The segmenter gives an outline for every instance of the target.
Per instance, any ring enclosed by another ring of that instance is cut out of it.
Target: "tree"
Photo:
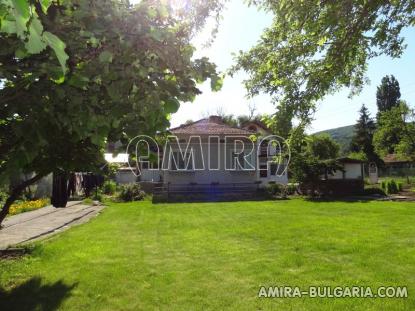
[[[399,106],[391,108],[391,109],[380,114],[379,122],[376,130],[374,134],[373,142],[376,151],[379,155],[384,156],[388,154],[395,154],[404,159],[415,159],[415,114],[413,110],[409,108],[405,102],[401,102]]]
[[[375,123],[371,117],[369,112],[365,105],[363,104],[360,110],[360,115],[355,126],[354,130],[354,134],[352,138],[350,149],[352,152],[363,155],[360,159],[365,159],[366,161],[380,163],[380,159],[376,153],[373,144],[373,137],[376,127]]]
[[[291,139],[289,142],[291,153],[291,160],[289,168],[289,172],[292,178],[310,191],[311,195],[314,195],[316,191],[321,192],[320,186],[322,177],[328,174],[332,174],[341,168],[336,162],[336,158],[338,157],[340,146],[327,134],[307,136],[302,132],[300,128],[296,128],[296,131],[290,135]],[[291,140],[296,137],[295,141]]]
[[[339,144],[334,141],[328,134],[321,134],[319,135],[311,135],[307,140],[307,145],[306,152],[318,160],[325,160],[334,159],[338,157],[340,148]]]
[[[413,26],[415,22],[415,2],[410,0],[392,1],[356,1],[352,0],[336,1],[267,0],[250,0],[249,3],[257,5],[274,15],[273,24],[264,31],[259,42],[247,52],[241,52],[236,60],[236,65],[232,68],[231,73],[241,70],[247,71],[249,77],[245,83],[250,96],[265,92],[272,96],[279,110],[283,110],[290,119],[297,117],[307,123],[311,121],[316,102],[328,94],[338,90],[342,87],[350,87],[352,94],[359,92],[367,79],[365,75],[367,68],[368,60],[380,55],[387,55],[395,58],[401,56],[405,47],[401,32],[404,27]]]
[[[378,113],[377,118],[378,120],[380,113],[390,110],[394,107],[399,106],[400,102],[400,98],[401,96],[399,83],[393,75],[391,76],[386,76],[382,78],[381,83],[377,88],[376,99],[378,109]]]
[[[103,151],[107,141],[126,140],[139,134],[151,135],[169,127],[170,115],[178,110],[180,102],[193,100],[200,92],[196,85],[210,78],[214,91],[221,87],[221,78],[216,72],[216,67],[205,58],[193,59],[194,48],[190,42],[195,31],[215,7],[211,2],[198,2],[191,8],[182,12],[177,10],[164,1],[142,1],[134,7],[125,1],[105,0],[96,1],[82,0],[64,0],[53,4],[59,5],[57,10],[49,10],[39,17],[46,30],[50,29],[67,44],[66,50],[69,56],[67,74],[62,80],[61,67],[52,50],[47,49],[38,54],[16,57],[16,51],[25,47],[21,39],[14,34],[0,34],[0,79],[5,83],[0,93],[0,183],[5,184],[12,177],[24,173],[35,173],[32,178],[14,186],[0,213],[0,223],[5,218],[12,203],[26,187],[52,172],[64,175],[72,171],[96,170],[103,158]]]

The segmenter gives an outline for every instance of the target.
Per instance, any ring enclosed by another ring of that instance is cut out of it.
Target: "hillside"
[[[326,133],[330,135],[336,142],[340,144],[341,148],[341,152],[342,154],[347,153],[347,151],[350,145],[354,130],[354,125],[348,125],[350,126],[346,126],[327,130],[321,131],[314,134],[319,134]]]

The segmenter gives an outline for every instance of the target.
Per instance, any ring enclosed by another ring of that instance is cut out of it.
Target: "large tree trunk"
[[[9,212],[10,207],[14,202],[20,196],[24,189],[42,179],[46,174],[39,174],[32,177],[32,178],[25,181],[14,187],[13,188],[10,195],[7,199],[2,208],[0,212],[0,229],[2,223],[8,214]]]

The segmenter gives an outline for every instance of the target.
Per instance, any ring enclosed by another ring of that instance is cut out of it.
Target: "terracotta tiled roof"
[[[412,162],[409,160],[400,158],[398,155],[394,154],[387,154],[383,159],[384,162],[387,163],[401,163]]]
[[[195,122],[177,127],[169,130],[171,133],[177,135],[177,134],[198,135],[239,135],[248,136],[254,134],[254,132],[230,126],[224,123],[220,117],[216,116],[211,116],[208,118],[202,119]]]

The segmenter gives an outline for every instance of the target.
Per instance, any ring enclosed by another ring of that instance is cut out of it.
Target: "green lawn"
[[[37,243],[31,255],[15,261],[0,261],[0,310],[143,310],[384,310],[415,310],[415,204],[383,202],[354,203],[340,202],[309,202],[297,199],[286,201],[180,204],[161,204],[153,205],[149,202],[111,205],[98,217],[87,224],[73,228],[47,241]],[[408,285],[408,299],[314,298],[257,298],[260,285],[271,286],[300,286],[305,289],[313,285],[337,286],[359,286]]]

